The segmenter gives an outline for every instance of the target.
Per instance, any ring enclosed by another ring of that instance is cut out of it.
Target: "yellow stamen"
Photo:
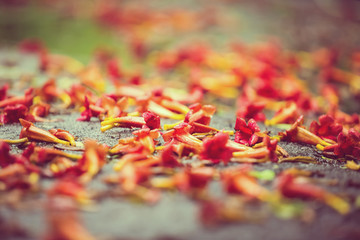
[[[74,160],[78,159],[81,159],[82,157],[82,155],[73,154],[65,152],[62,153],[63,156],[71,159],[76,159]]]
[[[126,165],[128,161],[124,160],[119,160],[121,161],[116,162],[114,166],[113,167],[114,171],[121,171],[125,165]]]
[[[59,172],[59,167],[55,164],[51,164],[50,167],[51,171],[55,173]]]
[[[139,112],[130,112],[132,113],[128,113],[127,116],[137,117],[141,115],[140,114]]]
[[[178,122],[171,124],[164,124],[163,129],[166,130],[172,129],[177,125],[183,122],[184,121],[178,121]]]
[[[154,148],[156,149],[154,150],[158,151],[162,150],[166,147],[164,146],[158,146]]]
[[[28,138],[27,137],[23,137],[25,138],[22,138],[14,140],[4,139],[0,139],[0,141],[7,142],[5,143],[12,144],[18,144],[28,142]]]
[[[33,105],[41,103],[41,99],[40,96],[35,96],[33,99]]]
[[[221,132],[226,133],[230,135],[230,136],[234,135],[234,131],[230,130],[225,130]]]
[[[68,94],[64,93],[63,92],[60,96],[60,98],[63,102],[64,107],[66,108],[71,105],[71,98]]]
[[[333,194],[329,193],[327,195],[326,193],[325,200],[324,198],[325,203],[341,214],[347,214],[350,210],[350,206],[348,202],[347,202],[343,199]]]
[[[281,140],[281,137],[277,135],[275,136],[270,137],[271,140],[275,139],[279,141]]]
[[[172,115],[168,117],[175,120],[183,120],[185,117],[185,115],[181,114],[172,114]]]
[[[105,125],[107,126],[103,126],[100,128],[101,132],[104,132],[115,127],[115,125]]]
[[[155,178],[151,179],[151,186],[156,187],[154,188],[169,189],[173,189],[175,186],[174,181],[170,178],[160,177]]]
[[[352,170],[356,170],[356,171],[360,170],[360,165],[356,164],[354,161],[347,161],[346,166],[348,168]]]
[[[34,172],[32,173],[30,173],[29,178],[29,182],[32,184],[34,184],[38,182],[39,178],[39,174],[38,174]]]
[[[317,144],[316,147],[318,150],[323,151],[325,147],[323,145],[319,144]]]
[[[58,139],[60,140],[56,140],[57,143],[65,145],[70,146],[70,142],[64,140]]]

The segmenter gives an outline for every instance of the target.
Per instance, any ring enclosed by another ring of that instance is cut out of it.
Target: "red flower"
[[[45,46],[43,44],[40,40],[36,39],[24,39],[19,45],[20,52],[21,51],[27,53],[39,53],[46,50]]]
[[[282,173],[277,179],[277,189],[281,192],[283,196],[290,198],[295,198],[314,199],[321,200],[325,197],[326,191],[314,185],[307,183],[298,183],[295,181],[295,177],[291,174],[287,173]]]
[[[49,114],[50,106],[49,104],[41,103],[34,105],[30,108],[30,113],[31,111],[32,115],[39,117],[45,117]]]
[[[158,57],[156,64],[157,68],[161,71],[169,71],[173,70],[176,66],[177,63],[176,56],[174,53],[164,52]]]
[[[41,168],[35,165],[33,161],[32,163],[31,156],[35,150],[35,143],[30,143],[26,149],[25,148],[23,152],[21,155],[17,155],[13,156],[16,158],[16,163],[20,164],[24,166],[28,172],[33,172],[38,173],[42,172]]]
[[[195,103],[189,107],[190,111],[186,114],[184,121],[185,123],[189,123],[192,126],[190,132],[193,133],[202,133],[213,132],[217,132],[218,130],[209,126],[212,117],[216,110],[215,106],[211,105],[205,105],[203,106],[199,103]]]
[[[0,89],[0,101],[4,100],[7,96],[7,93],[9,86],[10,85],[7,84],[3,85]]]
[[[78,84],[73,84],[70,89],[65,91],[68,96],[70,97],[71,101],[71,105],[76,106],[80,106],[85,105],[85,98],[93,96],[93,93],[89,90],[84,85]]]
[[[295,91],[291,93],[284,98],[284,100],[288,101],[292,101],[296,103],[297,107],[305,111],[309,111],[311,110],[315,111],[317,110],[317,106],[315,102],[314,102],[309,94],[299,90],[295,90]]]
[[[220,132],[221,133],[217,133],[214,137],[204,139],[203,144],[202,150],[201,151],[199,157],[204,160],[210,160],[215,164],[217,164],[221,161],[227,164],[230,160],[232,156],[232,151],[227,145],[229,138],[228,134],[227,134]]]
[[[10,148],[5,142],[0,142],[0,167],[1,165],[0,174],[0,182],[4,183],[7,189],[19,188],[22,189],[27,189],[37,183],[30,180],[30,173],[36,174],[41,172],[41,169],[37,166],[30,162],[29,157],[32,153],[34,145],[30,144],[28,148],[24,150],[23,155],[13,155],[9,154]]]
[[[276,187],[280,193],[284,196],[288,198],[299,198],[313,200],[318,200],[323,202],[331,207],[335,210],[342,214],[347,214],[350,210],[350,206],[348,202],[337,196],[329,192],[324,189],[313,184],[301,181],[297,181],[295,174],[296,173],[284,172],[277,178]]]
[[[204,62],[207,56],[208,52],[208,50],[206,46],[198,45],[196,46],[186,46],[178,50],[176,64],[186,61],[191,64],[194,65],[199,65]]]
[[[272,119],[268,120],[265,121],[265,124],[269,125],[273,125],[281,123],[291,123],[295,121],[299,116],[298,112],[298,108],[296,104],[293,102],[288,102],[286,106],[277,111],[275,115]]]
[[[238,117],[243,118],[246,120],[253,119],[256,121],[260,121],[261,122],[265,121],[266,118],[264,113],[261,111],[265,108],[265,104],[264,103],[260,103],[255,102],[251,103],[250,103],[243,107],[238,110],[237,115]]]
[[[330,144],[326,142],[316,135],[307,130],[301,126],[304,120],[304,118],[302,114],[293,124],[290,129],[285,132],[280,132],[279,135],[281,136],[281,140],[293,142],[300,142],[315,145],[319,144],[325,146],[331,145]]]
[[[118,180],[123,190],[129,193],[133,192],[136,190],[137,186],[145,183],[150,179],[151,173],[150,169],[147,167],[137,167],[133,164],[126,164],[121,170],[121,174]]]
[[[134,85],[138,85],[142,84],[143,80],[142,76],[140,74],[136,74],[132,76],[131,76],[128,81],[129,81],[130,84]]]
[[[112,59],[108,61],[107,61],[106,65],[107,71],[108,74],[111,79],[114,83],[118,83],[119,79],[120,81],[123,76],[123,73],[122,73],[118,64],[118,61],[116,59]]]
[[[82,198],[86,196],[86,193],[84,187],[81,183],[77,182],[76,179],[68,178],[64,178],[59,180],[54,184],[54,185],[48,192],[49,196],[61,195],[73,197],[74,199],[78,199]]]
[[[319,124],[315,121],[312,122],[310,126],[310,131],[320,137],[330,139],[334,141],[336,141],[336,139],[340,132],[342,132],[343,126],[335,122],[334,118],[328,115],[323,115],[319,117]]]
[[[196,103],[190,106],[189,107],[190,111],[187,114],[185,118],[184,122],[190,123],[190,124],[195,122],[198,123],[205,125],[209,125],[212,117],[216,110],[215,106],[211,105],[206,105],[202,106],[200,103]]]
[[[149,111],[161,117],[175,119],[180,120],[184,119],[184,115],[175,112],[179,112],[179,106],[183,107],[187,108],[187,107],[175,101],[165,101],[165,102],[161,100],[162,96],[150,95],[144,95],[144,93],[140,90],[135,88],[127,87],[126,88],[122,87],[123,90],[125,94],[129,95],[131,95],[127,93],[131,92],[134,88],[134,96],[129,96],[136,98],[136,102],[138,107],[136,110],[139,112],[143,113],[144,112]],[[172,110],[177,109],[174,111]],[[128,90],[125,89],[128,88]]]
[[[278,99],[282,97],[282,96],[281,92],[272,85],[272,82],[260,81],[256,90],[256,93],[260,96],[273,99]]]
[[[77,121],[90,121],[91,119],[91,117],[98,117],[102,111],[101,111],[102,109],[101,108],[97,109],[93,109],[91,108],[89,100],[87,96],[85,96],[85,100],[84,104],[85,110],[81,113],[81,117],[78,118]]]
[[[67,131],[66,130],[58,129],[51,129],[48,131],[56,137],[63,140],[69,141],[70,145],[75,146],[76,144],[75,145],[75,140],[74,136]]]
[[[34,124],[30,122],[20,118],[19,120],[20,122],[23,127],[20,133],[20,138],[27,138],[30,140],[41,141],[54,143],[58,143],[66,145],[69,145],[69,142],[59,139],[49,132],[40,128],[34,126]]]
[[[156,130],[151,130],[148,128],[143,128],[141,129],[133,132],[133,133],[136,137],[136,142],[142,146],[144,151],[145,149],[151,153],[153,153],[155,150],[155,139],[159,137],[160,137],[160,133]]]
[[[201,167],[199,168],[185,168],[184,172],[176,174],[174,177],[175,184],[180,191],[187,193],[191,191],[195,191],[204,189],[212,179],[215,173],[215,169],[210,167]]]
[[[207,226],[211,226],[215,225],[223,220],[224,220],[224,212],[223,214],[224,208],[224,202],[219,200],[214,200],[210,199],[208,200],[204,200],[200,202],[200,209],[199,216],[200,220],[203,224]]]
[[[37,184],[30,181],[28,172],[24,166],[20,164],[14,163],[4,168],[0,169],[0,181],[4,187],[4,185],[6,186],[6,190],[17,189],[23,189],[23,190],[31,188],[34,184]]]
[[[28,109],[25,105],[21,104],[17,104],[17,105],[5,107],[4,112],[0,117],[0,122],[5,123],[3,124],[15,123],[19,122],[20,117],[21,118],[34,122],[35,120],[34,116],[28,113]]]
[[[134,56],[138,59],[144,59],[149,50],[144,40],[137,38],[133,38],[130,43],[131,49]]]
[[[85,142],[85,150],[83,154],[83,157],[78,161],[78,165],[76,166],[80,171],[85,173],[81,175],[81,182],[85,182],[85,183],[89,181],[100,171],[102,167],[106,162],[106,156],[108,151],[108,147],[104,145],[98,144],[93,140],[89,140]]]
[[[151,112],[147,111],[142,114],[142,116],[147,124],[145,125],[151,129],[159,129],[160,127],[160,117],[157,115]]]
[[[268,193],[267,189],[258,184],[255,177],[249,175],[250,167],[242,167],[235,169],[228,169],[222,172],[221,177],[225,190],[229,193],[242,194],[251,198],[258,198],[263,199]]]
[[[55,79],[51,78],[49,80],[44,83],[42,87],[36,90],[36,95],[41,97],[41,99],[47,102],[51,102],[60,97],[61,93],[62,95],[62,90],[61,90],[58,88],[57,88]]]
[[[264,141],[264,142],[266,146],[269,151],[269,157],[272,162],[276,162],[278,161],[278,157],[276,152],[277,146],[278,141],[276,139],[270,140],[271,139],[267,136],[266,136],[263,141]]]
[[[181,166],[181,164],[178,159],[178,156],[176,155],[172,144],[168,144],[163,150],[160,156],[161,165],[165,167],[176,167]]]
[[[124,17],[123,10],[118,8],[114,4],[106,2],[100,4],[96,12],[96,19],[99,23],[104,25],[108,27],[117,27],[122,24],[124,24]]]
[[[127,108],[128,104],[128,98],[126,97],[119,97],[113,94],[108,94],[110,95],[103,95],[98,101],[97,99],[96,105],[91,109],[93,110],[97,110],[97,112],[100,112],[99,118],[102,120],[108,118],[113,118],[117,117],[126,116],[127,114],[124,110]]]
[[[360,133],[355,130],[356,129],[350,128],[347,134],[341,132],[338,136],[337,139],[337,144],[335,144],[331,146],[325,147],[324,151],[333,151],[336,156],[341,157],[348,155],[352,156],[359,160],[360,160]]]
[[[15,157],[10,154],[10,147],[7,143],[0,141],[0,166],[3,168],[7,167],[9,165],[14,163],[16,159]]]
[[[44,239],[48,240],[65,239],[74,239],[93,240],[95,239],[87,230],[81,221],[78,213],[77,208],[76,202],[72,199],[68,197],[55,195],[56,196],[50,195],[46,207],[46,216],[48,228],[46,235]]]
[[[23,96],[18,96],[6,98],[0,101],[0,108],[7,107],[5,106],[10,106],[20,104],[22,104],[28,107],[32,105],[34,95],[33,94],[33,90],[34,89],[30,88],[25,91],[25,95]]]
[[[196,84],[190,84],[188,92],[188,95],[185,97],[180,99],[179,102],[181,102],[183,104],[191,104],[195,103],[202,102],[202,101],[204,97],[205,90],[200,86]]]
[[[237,117],[235,127],[235,132],[236,130],[235,137],[235,142],[249,146],[251,146],[255,144],[260,140],[257,134],[256,136],[256,133],[261,131],[254,119],[250,119],[247,124],[246,122],[243,118]]]
[[[172,140],[170,139],[174,139],[182,143],[188,144],[197,150],[200,150],[202,146],[202,141],[190,134],[190,132],[191,126],[187,123],[184,122],[174,127],[174,129],[168,131],[162,134],[162,136],[165,142]]]

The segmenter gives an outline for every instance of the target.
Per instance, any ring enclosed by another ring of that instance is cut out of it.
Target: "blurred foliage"
[[[12,46],[16,43],[26,38],[37,38],[44,42],[51,52],[62,54],[70,54],[75,58],[83,62],[88,61],[94,50],[100,46],[105,46],[117,52],[121,55],[125,55],[124,44],[121,43],[121,39],[116,37],[112,32],[106,29],[102,29],[90,19],[71,17],[63,17],[55,11],[35,6],[30,6],[26,7],[16,7],[10,8],[0,7],[0,45]]]
[[[265,41],[271,36],[280,40],[287,49],[309,51],[322,47],[336,47],[345,52],[350,52],[358,48],[360,41],[359,33],[360,29],[359,17],[356,10],[360,9],[360,3],[356,0],[303,1],[293,0],[286,1],[280,0],[196,0],[169,1],[159,0],[124,0],[120,1],[92,0],[78,0],[74,1],[66,0],[0,0],[0,46],[12,46],[25,38],[37,38],[42,40],[48,47],[51,52],[67,54],[83,62],[87,62],[96,47],[105,46],[115,51],[127,61],[129,56],[126,41],[121,33],[100,27],[90,15],[97,10],[95,3],[103,2],[104,3],[113,2],[119,5],[123,4],[148,10],[154,9],[159,10],[167,8],[172,9],[191,11],[204,11],[204,18],[220,12],[219,23],[202,30],[178,34],[166,28],[152,34],[151,44],[152,50],[165,49],[170,46],[185,42],[190,42],[198,40],[217,46],[224,46],[234,40],[240,40],[246,42]],[[166,31],[170,32],[171,38],[163,37]],[[182,21],[188,22],[189,18],[181,18]],[[194,21],[189,25],[197,25]],[[206,13],[206,9],[211,10]],[[354,6],[353,8],[345,6]]]

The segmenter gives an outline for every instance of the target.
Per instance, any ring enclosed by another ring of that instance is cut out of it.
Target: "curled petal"
[[[281,123],[292,123],[297,117],[298,119],[297,105],[293,102],[292,101],[289,105],[279,110],[272,119],[268,120],[265,121],[265,124],[268,125],[273,125]]]
[[[89,181],[100,171],[101,167],[105,164],[106,160],[106,156],[108,151],[108,147],[104,145],[99,144],[92,140],[89,140],[85,142],[85,149],[84,153],[82,157],[78,162],[78,168],[84,171],[85,172],[81,177],[81,182],[85,182],[85,183]]]
[[[20,104],[24,105],[27,107],[28,107],[32,104],[33,98],[33,88],[32,90],[31,88],[26,91],[24,96],[18,96],[7,98],[4,99],[0,101],[0,108],[7,107],[5,106],[10,106]]]
[[[250,168],[246,167],[235,169],[230,170],[230,169],[223,171],[221,175],[221,179],[225,189],[227,192],[232,193],[242,194],[251,198],[255,198],[263,200],[269,195],[269,191],[265,188],[258,184],[256,178],[250,175],[249,173]]]
[[[285,132],[280,132],[281,140],[295,142],[301,142],[314,145],[316,146],[318,144],[325,146],[327,146],[332,145],[326,142],[322,139],[309,131],[302,127],[301,127],[303,120],[303,116],[300,116],[291,127],[290,129]]]
[[[42,141],[54,143],[58,143],[66,145],[69,145],[69,142],[67,141],[62,140],[54,136],[54,135],[47,131],[34,126],[34,124],[25,120],[20,118],[19,120],[20,122],[23,127],[20,134],[20,138],[22,138],[26,137],[30,140]]]
[[[60,139],[68,141],[70,144],[70,145],[74,146],[76,145],[74,136],[67,131],[59,129],[51,129],[48,131],[56,137]]]
[[[48,232],[46,238],[48,240],[64,239],[73,240],[78,239],[89,240],[93,240],[97,239],[90,234],[82,223],[78,215],[76,203],[72,198],[64,196],[58,195],[50,196],[47,205],[47,209],[46,214],[48,226]]]

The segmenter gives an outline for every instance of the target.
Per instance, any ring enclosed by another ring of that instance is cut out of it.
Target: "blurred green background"
[[[63,16],[55,10],[33,4],[28,4],[25,6],[0,7],[0,35],[1,33],[0,44],[3,47],[12,47],[23,39],[30,38],[37,38],[44,42],[51,52],[70,55],[75,58],[83,62],[88,61],[94,50],[100,46],[107,46],[116,51],[122,52],[125,45],[121,43],[121,38],[115,37],[114,33],[106,29],[101,28],[93,19],[73,16]]]
[[[272,37],[278,38],[286,47],[296,50],[312,50],[319,47],[335,46],[347,52],[360,47],[360,1],[354,0],[263,0],[254,1],[250,0],[208,0],[188,1],[145,0],[119,1],[114,0],[110,3],[121,6],[131,5],[140,6],[151,9],[183,9],[195,12],[208,8],[214,9],[222,23],[201,31],[181,33],[177,35],[172,31],[167,38],[162,35],[162,42],[158,42],[151,47],[162,49],[170,43],[189,40],[203,40],[215,45],[222,46],[235,39],[239,39],[246,42],[263,41]],[[20,41],[26,38],[40,38],[52,52],[70,55],[83,62],[87,62],[97,47],[105,46],[124,56],[128,55],[124,37],[118,32],[112,31],[99,25],[94,19],[92,14],[96,10],[95,3],[106,2],[101,0],[80,0],[74,1],[62,0],[0,0],[0,47],[13,47]]]

